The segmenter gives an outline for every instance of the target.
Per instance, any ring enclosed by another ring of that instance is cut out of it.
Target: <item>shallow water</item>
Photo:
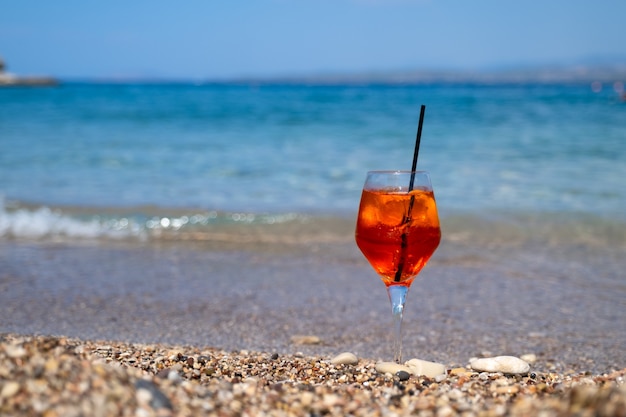
[[[285,230],[238,242],[236,232],[230,234],[231,244],[218,240],[175,241],[157,240],[140,242],[124,241],[13,241],[0,243],[0,314],[3,318],[0,331],[67,335],[88,338],[216,346],[228,349],[247,349],[286,353],[333,354],[348,350],[364,357],[384,359],[391,358],[391,317],[385,287],[353,244],[349,220],[334,219],[327,227],[328,234],[302,234],[310,225],[292,226],[292,241]],[[490,239],[484,228],[510,226],[478,222],[463,230],[451,222],[452,229],[410,290],[405,313],[405,355],[465,366],[468,358],[486,353],[520,355],[533,352],[540,358],[537,367],[602,372],[625,367],[626,326],[621,318],[626,302],[624,247],[612,243],[573,239],[568,235],[546,240],[547,233],[530,234],[524,229],[507,232],[514,238]],[[294,346],[289,339],[298,334],[314,334],[324,339],[322,346]]]

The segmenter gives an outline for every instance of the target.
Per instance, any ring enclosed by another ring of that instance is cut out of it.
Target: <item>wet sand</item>
[[[90,340],[112,340],[136,343],[163,343],[234,350],[244,349],[282,354],[330,355],[349,350],[366,359],[389,360],[391,356],[391,320],[387,296],[383,285],[356,248],[349,233],[339,231],[336,238],[304,242],[223,243],[214,241],[186,243],[72,242],[0,242],[0,333],[60,335]],[[577,242],[553,244],[547,241],[493,242],[476,244],[450,233],[409,292],[404,321],[404,356],[441,362],[449,366],[465,366],[470,358],[487,354],[520,356],[531,352],[537,356],[536,368],[548,371],[610,372],[626,367],[626,325],[622,317],[626,304],[626,284],[623,273],[626,265],[622,248],[598,247]],[[299,345],[291,342],[294,335],[316,335],[323,341],[317,345]]]

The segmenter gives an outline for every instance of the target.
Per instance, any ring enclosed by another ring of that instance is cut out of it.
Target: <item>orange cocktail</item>
[[[401,329],[404,306],[408,290],[414,279],[428,261],[438,246],[441,238],[440,225],[433,191],[428,172],[423,171],[374,171],[368,172],[361,199],[357,220],[355,236],[357,245],[374,269],[381,277],[386,286],[390,301],[395,325],[394,360],[399,363],[402,356]]]
[[[386,285],[402,285],[409,286],[413,280],[430,258],[439,244],[441,236],[437,211],[433,192],[419,189],[408,192],[398,192],[394,190],[369,190],[363,189],[356,229],[356,241],[359,248]]]

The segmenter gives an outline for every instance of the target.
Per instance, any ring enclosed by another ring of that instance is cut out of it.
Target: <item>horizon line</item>
[[[610,64],[596,65],[545,66],[473,70],[445,69],[380,70],[360,71],[335,71],[285,74],[281,75],[198,76],[146,75],[138,74],[98,76],[54,76],[36,77],[10,74],[16,79],[46,78],[68,83],[88,82],[93,83],[155,83],[232,84],[257,85],[282,84],[290,85],[303,84],[319,85],[364,84],[387,84],[391,85],[424,84],[509,84],[536,83],[540,84],[561,83],[626,82],[626,62]]]

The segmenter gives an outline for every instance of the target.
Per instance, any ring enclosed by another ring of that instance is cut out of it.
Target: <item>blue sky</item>
[[[7,62],[9,72],[24,75],[50,75],[64,78],[81,77],[118,77],[229,78],[420,70],[478,70],[554,64],[588,63],[608,58],[626,61],[626,1],[620,0],[250,0],[195,0],[181,1],[145,0],[69,1],[0,0],[0,55]]]

